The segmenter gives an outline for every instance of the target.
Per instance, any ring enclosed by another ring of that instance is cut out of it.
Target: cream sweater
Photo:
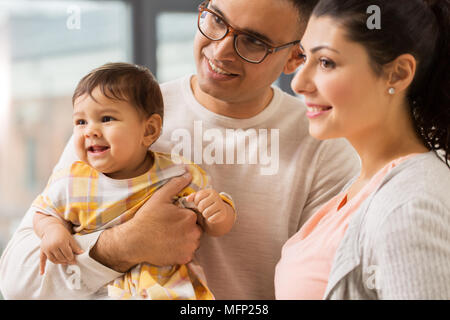
[[[351,220],[343,240],[337,250],[325,295],[327,299],[450,299],[450,170],[432,151],[410,158],[397,166],[385,177],[377,190],[368,198],[354,215]]]

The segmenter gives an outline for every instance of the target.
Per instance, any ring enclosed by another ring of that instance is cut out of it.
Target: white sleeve
[[[53,170],[53,172],[54,172],[59,169],[66,167],[79,159],[76,154],[74,146],[73,135],[72,135],[69,140],[58,162],[55,166]]]
[[[109,282],[122,275],[122,274],[106,267],[96,261],[89,256],[89,251],[95,244],[102,231],[75,237],[78,243],[85,252],[76,258],[77,263],[73,266],[56,265],[47,260],[45,275],[40,276],[39,271],[40,240],[34,232],[32,226],[32,220],[34,212],[30,209],[26,214],[20,225],[9,242],[0,259],[0,289],[5,299],[90,299]]]
[[[71,266],[55,265],[48,260],[44,276],[39,275],[39,262],[40,240],[34,232],[32,223],[34,212],[30,207],[20,225],[9,242],[0,259],[0,289],[5,299],[89,299],[94,297],[106,284],[123,274],[108,268],[89,257],[89,251],[96,243],[102,231],[75,237],[80,246],[84,250],[83,254],[77,256],[77,265]],[[71,138],[64,151],[55,169],[71,162],[76,159]]]

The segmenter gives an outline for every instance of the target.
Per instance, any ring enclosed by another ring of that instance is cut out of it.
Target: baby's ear
[[[158,114],[153,114],[146,120],[145,121],[145,129],[143,138],[143,142],[146,147],[150,147],[159,137],[162,131],[162,119],[160,115]]]

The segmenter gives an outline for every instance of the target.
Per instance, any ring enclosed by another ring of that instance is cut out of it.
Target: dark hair
[[[133,105],[138,111],[142,112],[144,116],[148,117],[155,113],[160,115],[163,119],[164,111],[163,100],[159,85],[155,78],[148,68],[141,66],[125,63],[107,63],[91,71],[79,81],[72,98],[72,104],[79,97],[85,94],[89,94],[91,98],[95,100],[92,93],[95,88],[99,87],[103,95],[111,99],[126,101]]]
[[[375,72],[380,73],[384,65],[394,60],[401,54],[410,53],[415,57],[417,64],[415,76],[408,90],[407,98],[416,133],[429,150],[443,150],[445,154],[445,161],[449,167],[450,153],[450,73],[449,56],[450,0],[326,0],[320,0],[314,9],[312,15],[316,17],[327,16],[337,20],[346,30],[348,39],[357,42],[365,47],[371,60],[372,66]],[[366,9],[372,5],[377,5],[380,9],[381,29],[370,29],[367,25],[368,14]]]
[[[300,33],[303,34],[306,28],[309,19],[314,8],[318,2],[318,0],[289,0],[287,1],[291,2],[298,12],[298,17],[300,28]],[[274,0],[277,1],[279,0]]]

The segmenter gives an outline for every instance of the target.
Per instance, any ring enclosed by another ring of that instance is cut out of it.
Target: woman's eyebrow
[[[339,54],[340,52],[337,50],[326,45],[320,45],[322,46],[317,46],[311,49],[311,53],[314,53],[320,50],[325,49],[333,51]]]
[[[335,52],[339,54],[341,53],[337,50],[330,47],[326,45],[319,45],[321,46],[317,46],[310,50],[313,54],[318,51],[323,49],[327,49]],[[299,45],[302,51],[305,52],[305,50],[300,41]]]

